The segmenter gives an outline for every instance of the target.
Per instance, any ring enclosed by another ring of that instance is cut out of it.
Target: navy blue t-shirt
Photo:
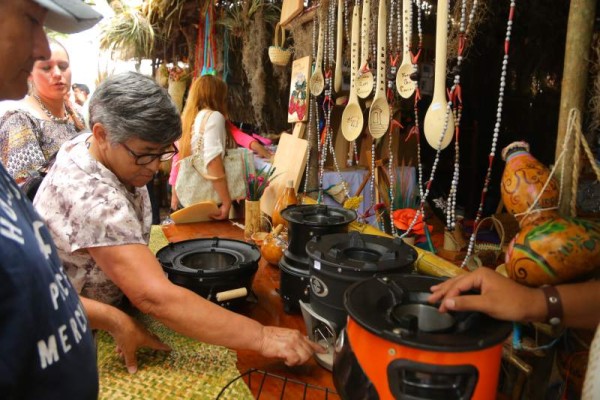
[[[0,399],[96,399],[98,394],[98,375],[96,361],[96,352],[87,318],[76,292],[65,275],[49,232],[38,215],[0,163]]]

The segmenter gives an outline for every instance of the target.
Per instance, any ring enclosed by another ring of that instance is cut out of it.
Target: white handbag
[[[185,207],[203,201],[211,200],[218,204],[222,202],[213,186],[213,181],[223,178],[210,176],[206,172],[203,159],[204,147],[204,132],[206,123],[213,111],[208,111],[204,117],[198,131],[200,135],[196,151],[179,161],[179,170],[175,187],[180,203]],[[226,149],[223,161],[229,194],[232,200],[239,200],[246,198],[246,173],[250,174],[255,172],[253,153],[244,148]]]

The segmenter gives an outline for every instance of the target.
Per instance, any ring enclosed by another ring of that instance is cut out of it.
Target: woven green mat
[[[112,400],[131,399],[147,399],[174,400],[185,399],[212,400],[217,398],[223,388],[240,374],[236,367],[237,356],[235,352],[226,348],[202,343],[186,337],[174,332],[157,321],[145,315],[141,315],[137,318],[152,332],[156,334],[172,348],[172,352],[166,352],[143,349],[138,351],[138,371],[134,374],[129,374],[122,359],[116,354],[114,341],[108,333],[99,330],[97,337],[97,346],[100,383],[100,399]],[[243,380],[239,379],[229,386],[219,399],[249,400],[254,398]],[[160,227],[153,227],[150,246],[154,253],[168,243]]]
[[[164,234],[160,225],[152,225],[150,237],[148,246],[153,253],[155,254],[162,248],[168,245],[169,241]]]

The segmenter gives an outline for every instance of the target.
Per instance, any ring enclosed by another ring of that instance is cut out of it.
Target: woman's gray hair
[[[111,143],[122,143],[133,137],[146,141],[155,143],[168,144],[173,142],[181,136],[181,119],[177,109],[166,90],[162,88],[150,78],[134,72],[127,72],[108,77],[94,92],[89,102],[89,121],[91,129],[97,123],[101,123],[106,129]]]

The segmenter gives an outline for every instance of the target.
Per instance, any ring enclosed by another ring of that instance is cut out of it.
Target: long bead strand
[[[464,269],[474,249],[476,228],[483,214],[483,208],[489,185],[491,178],[492,168],[495,157],[497,144],[499,135],[502,118],[502,112],[506,82],[507,70],[509,55],[510,41],[514,16],[516,5],[516,0],[511,0],[504,44],[504,54],[502,64],[499,89],[498,103],[496,117],[496,121],[493,132],[492,143],[488,159],[488,166],[480,199],[480,201],[473,227],[473,232],[469,240],[466,256],[461,265]]]

